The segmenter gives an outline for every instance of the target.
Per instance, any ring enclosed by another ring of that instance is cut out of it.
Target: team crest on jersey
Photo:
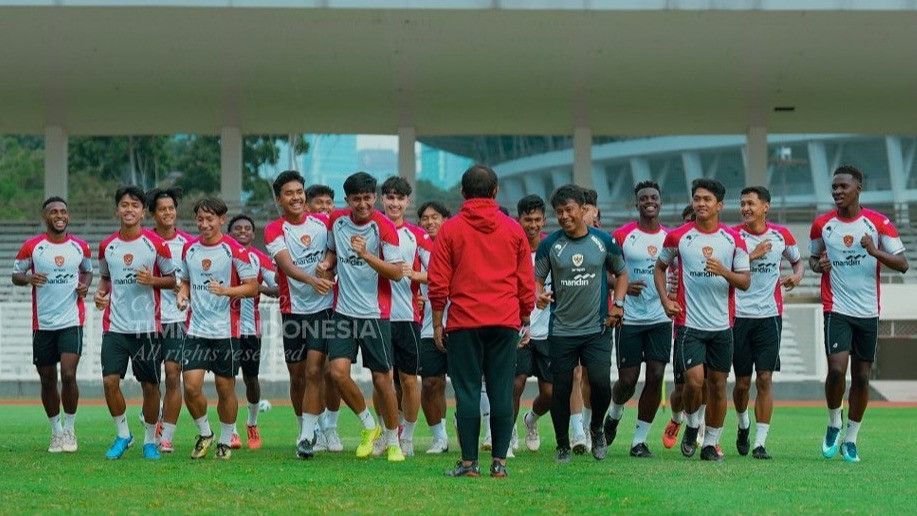
[[[209,270],[213,262],[209,259],[203,259],[201,262],[201,266],[205,272]]]
[[[651,245],[648,246],[647,247],[647,251],[651,257],[655,258],[659,249],[655,246]]]
[[[702,248],[703,255],[708,259],[712,257],[713,255],[713,248],[710,246],[706,246]]]
[[[851,235],[844,235],[843,240],[844,244],[849,248],[852,247],[854,241],[854,237]]]
[[[65,260],[64,256],[59,255],[54,257],[54,260],[57,267],[61,267],[65,264]]]
[[[134,256],[132,254],[128,253],[123,256],[123,261],[126,267],[127,266],[131,266],[133,261]]]
[[[582,265],[584,258],[582,254],[577,253],[572,256],[572,261],[575,266],[578,267]]]
[[[300,238],[300,242],[306,247],[310,247],[312,242],[311,236],[308,234],[303,234]]]

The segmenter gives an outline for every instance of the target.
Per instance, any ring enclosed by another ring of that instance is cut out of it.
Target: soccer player
[[[707,392],[706,431],[701,452],[701,460],[720,461],[724,459],[717,449],[726,411],[726,382],[731,366],[733,347],[732,322],[734,306],[734,289],[748,290],[751,282],[747,250],[740,235],[719,221],[719,213],[722,209],[726,189],[718,181],[710,179],[696,179],[691,188],[696,221],[682,226],[668,233],[654,271],[654,283],[667,315],[675,318],[677,357],[684,371],[685,383],[684,397],[688,416],[688,425],[682,438],[681,449],[684,456],[691,457],[696,453],[696,441],[700,419],[701,392],[704,385],[705,368],[707,372]],[[677,300],[670,300],[666,294],[666,270],[677,256],[678,260],[678,279]]]
[[[496,172],[484,165],[474,165],[464,172],[460,183],[464,200],[460,214],[444,224],[436,239],[428,273],[430,302],[433,310],[434,343],[443,352],[448,345],[448,366],[456,396],[459,442],[463,457],[445,476],[480,476],[477,448],[481,422],[479,402],[483,376],[486,382],[491,411],[493,441],[490,476],[507,477],[506,460],[513,427],[513,385],[516,351],[520,326],[527,326],[534,301],[534,285],[530,251],[523,231],[517,222],[501,213],[495,200],[498,188]],[[443,327],[443,316],[448,300],[449,304],[448,328]]]
[[[220,198],[206,197],[197,202],[194,208],[199,237],[186,245],[183,251],[183,280],[177,298],[177,307],[189,309],[188,326],[183,352],[183,378],[185,403],[199,431],[191,458],[198,459],[205,457],[214,439],[207,415],[208,401],[202,389],[205,371],[213,372],[218,399],[217,410],[220,421],[221,431],[215,455],[215,459],[229,459],[231,455],[231,443],[238,411],[238,402],[235,392],[235,377],[239,370],[241,353],[239,341],[241,333],[240,304],[232,301],[239,298],[250,298],[258,295],[257,274],[243,246],[222,232],[228,208]]]
[[[392,296],[391,281],[401,281],[403,259],[399,245],[399,236],[394,224],[375,208],[377,181],[366,172],[357,172],[346,179],[343,186],[348,209],[335,211],[331,219],[331,228],[327,243],[328,251],[319,268],[323,271],[331,271],[336,260],[338,277],[337,296],[332,320],[335,333],[328,341],[328,354],[335,383],[344,401],[358,416],[364,429],[355,454],[363,459],[372,453],[374,441],[381,436],[385,444],[387,460],[395,462],[404,460],[398,437],[398,413],[392,375],[392,347],[390,317]],[[385,426],[384,432],[377,425],[367,408],[361,392],[351,376],[351,365],[356,359],[358,349],[362,354],[364,366],[371,371],[377,410]]]
[[[514,422],[518,419],[520,402],[528,377],[533,376],[537,378],[539,392],[533,401],[532,408],[524,415],[523,420],[526,431],[525,440],[527,448],[531,451],[537,451],[540,447],[540,438],[537,425],[538,419],[550,410],[553,389],[547,338],[548,338],[550,313],[547,309],[541,310],[536,305],[531,312],[529,329],[520,342],[516,358],[516,374],[514,382]],[[543,200],[538,195],[530,195],[521,199],[517,205],[518,220],[524,231],[528,240],[533,267],[537,249],[545,235],[542,231],[546,221],[545,216],[546,208]],[[549,275],[545,280],[545,290],[551,290],[551,280]]]
[[[411,201],[412,187],[404,177],[392,176],[384,181],[381,187],[382,203],[386,215],[397,228],[403,260],[402,267],[403,279],[391,282],[391,333],[395,367],[398,372],[401,389],[401,405],[404,421],[400,441],[400,445],[405,456],[413,456],[413,436],[420,407],[420,386],[416,378],[420,372],[420,324],[422,313],[416,301],[420,291],[420,280],[426,280],[426,274],[420,274],[421,264],[428,266],[433,244],[427,233],[420,228],[405,221],[404,214]]]
[[[780,369],[779,352],[782,327],[782,314],[783,306],[781,286],[790,292],[803,278],[804,266],[794,237],[787,228],[768,222],[766,218],[770,207],[770,192],[760,185],[743,188],[741,195],[741,213],[745,222],[733,228],[741,235],[750,251],[751,285],[748,290],[736,292],[736,316],[733,329],[734,344],[733,365],[736,377],[733,398],[738,419],[737,450],[743,457],[749,453],[750,420],[747,410],[752,369],[756,371],[755,432],[755,445],[752,452],[755,459],[771,459],[765,447],[773,406],[771,390],[772,374]],[[780,265],[784,257],[792,266],[794,274],[781,278]]]
[[[445,395],[447,364],[447,354],[437,348],[433,340],[432,310],[430,302],[426,302],[428,294],[427,275],[428,265],[422,264],[422,271],[413,278],[421,283],[421,293],[423,304],[423,322],[421,330],[420,368],[421,384],[421,405],[428,425],[433,436],[431,447],[425,452],[432,455],[448,452],[449,444],[445,421],[446,411],[446,400]],[[420,225],[426,232],[433,242],[444,222],[451,217],[451,212],[440,203],[435,201],[428,201],[418,208],[418,217]],[[448,314],[444,313],[444,321]]]
[[[300,459],[309,459],[314,456],[315,428],[323,409],[322,387],[324,366],[328,348],[324,324],[331,320],[334,282],[330,279],[318,275],[317,266],[325,257],[330,226],[328,218],[321,212],[308,213],[303,178],[297,171],[285,171],[278,175],[272,186],[276,201],[282,211],[282,217],[268,224],[263,232],[266,248],[277,264],[276,282],[279,286],[285,360],[290,378],[290,398],[300,428],[295,452]],[[339,451],[343,449],[339,439],[333,441],[328,437],[329,451]]]
[[[613,236],[622,251],[627,268],[629,282],[624,304],[623,324],[616,330],[618,378],[613,387],[610,412],[605,421],[605,436],[609,445],[614,441],[619,423],[623,415],[625,403],[633,397],[640,372],[642,363],[646,364],[644,386],[639,401],[636,428],[630,451],[631,457],[650,458],[654,456],[645,443],[661,401],[663,374],[671,355],[672,341],[672,322],[666,314],[652,284],[654,267],[668,230],[659,223],[661,196],[659,185],[651,180],[636,184],[634,191],[639,219],[614,231]]]
[[[594,459],[603,460],[607,452],[602,421],[611,399],[610,367],[612,342],[609,328],[621,324],[623,301],[626,294],[628,277],[620,248],[610,235],[586,225],[583,217],[585,197],[582,189],[574,185],[564,185],[555,191],[551,199],[561,229],[541,241],[536,254],[535,271],[538,307],[543,309],[551,303],[550,327],[548,339],[554,388],[551,411],[557,442],[557,462],[568,463],[572,458],[569,438],[570,398],[574,368],[580,363],[587,372],[593,411],[589,425]],[[614,304],[610,311],[608,305],[608,282],[605,271],[615,274]],[[552,276],[553,290],[544,290],[548,273]]]
[[[51,438],[48,451],[53,453],[78,451],[74,426],[79,397],[76,373],[82,350],[83,327],[85,316],[84,300],[92,280],[91,251],[86,242],[68,234],[69,214],[66,200],[56,196],[47,198],[42,205],[42,217],[46,226],[46,232],[25,242],[18,253],[13,266],[12,281],[16,286],[32,286],[33,358],[41,383],[41,399],[51,427]],[[61,388],[58,392],[58,361],[60,365]],[[60,413],[62,404],[64,412],[63,425]]]
[[[895,227],[886,216],[861,206],[859,198],[864,174],[854,166],[844,164],[833,172],[832,191],[836,210],[818,217],[811,227],[809,265],[814,272],[822,274],[821,285],[828,373],[825,384],[829,423],[822,447],[825,458],[831,458],[837,453],[842,423],[842,404],[846,383],[845,379],[849,363],[852,380],[848,397],[849,413],[844,440],[840,447],[842,458],[855,463],[860,460],[856,444],[857,436],[869,399],[869,380],[872,364],[876,357],[879,314],[879,284],[880,264],[902,273],[906,272],[909,266],[903,245]]]
[[[120,386],[130,360],[135,378],[140,382],[143,395],[143,410],[145,429],[143,452],[144,458],[154,460],[161,458],[156,441],[156,431],[160,409],[160,373],[158,335],[162,333],[160,292],[175,287],[175,269],[169,245],[153,232],[143,229],[141,224],[145,213],[145,194],[136,186],[124,186],[117,190],[114,197],[116,208],[115,213],[120,221],[120,229],[100,243],[98,256],[101,278],[94,299],[97,308],[103,310],[103,333],[101,355],[103,383],[106,402],[116,427],[117,435],[106,455],[107,459],[119,459],[133,441],[127,422],[125,401]]]
[[[246,397],[248,404],[247,433],[247,441],[249,449],[256,450],[261,448],[261,439],[257,424],[257,419],[261,398],[261,389],[258,377],[261,360],[261,319],[259,309],[260,293],[274,298],[279,296],[279,289],[275,280],[275,268],[271,258],[252,245],[254,234],[254,221],[249,215],[239,214],[230,219],[228,226],[230,236],[240,244],[248,255],[249,261],[257,273],[256,280],[259,286],[259,296],[240,299],[241,335],[239,342],[241,354],[240,364],[246,391]],[[233,449],[242,448],[238,434],[234,432],[231,443]]]
[[[187,316],[186,312],[177,308],[176,299],[177,288],[160,290],[160,305],[162,324],[162,332],[160,340],[161,358],[165,371],[165,395],[163,395],[161,433],[158,450],[162,453],[170,453],[174,451],[173,441],[177,422],[182,404],[181,379],[182,366],[181,351],[183,346]],[[176,273],[176,282],[181,281],[181,257],[184,245],[194,238],[190,235],[176,228],[178,203],[184,192],[179,188],[157,189],[147,192],[146,197],[148,211],[157,226],[153,230],[169,247]]]
[[[680,362],[676,359],[673,364],[674,387],[670,399],[670,406],[672,417],[663,432],[662,439],[665,448],[670,449],[676,444],[681,425],[686,417],[684,410],[683,396],[684,386],[684,372],[680,366]],[[670,265],[668,277],[667,292],[667,298],[677,300],[678,277],[677,257]],[[689,203],[682,211],[681,215],[684,224],[694,221],[695,217],[693,206]],[[673,347],[673,357],[677,357],[677,347]],[[705,403],[702,399],[702,414],[704,413]]]
[[[330,364],[326,359],[323,371],[324,377],[324,385],[322,386],[324,411],[319,418],[320,433],[316,437],[315,451],[325,450],[335,452],[339,452],[344,449],[337,431],[337,424],[341,402],[341,397],[331,377]],[[316,214],[325,213],[329,218],[334,209],[334,190],[327,185],[313,184],[306,189],[306,199],[308,207],[308,211]]]

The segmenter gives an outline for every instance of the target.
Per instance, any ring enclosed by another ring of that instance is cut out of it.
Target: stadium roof
[[[245,133],[396,133],[399,127],[416,127],[418,136],[525,134],[565,135],[575,127],[591,127],[595,135],[618,135],[744,133],[748,126],[764,126],[770,132],[913,133],[917,112],[917,14],[913,1],[873,0],[529,0],[183,0],[150,2],[119,0],[0,0],[0,133],[41,133],[46,126],[62,126],[70,134],[218,133],[221,127],[238,127]]]

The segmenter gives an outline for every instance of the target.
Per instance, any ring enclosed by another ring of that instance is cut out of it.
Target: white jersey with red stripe
[[[185,310],[179,310],[176,301],[176,295],[174,291],[170,289],[164,289],[160,291],[162,319],[162,324],[184,322],[187,320],[187,315]],[[180,230],[176,230],[176,234],[170,239],[164,239],[170,250],[176,271],[176,275],[179,280],[183,277],[181,270],[182,262],[180,258],[182,255],[184,245],[195,238],[187,233]]]
[[[748,290],[736,292],[736,316],[744,318],[763,318],[781,316],[783,311],[783,302],[780,275],[782,257],[792,264],[797,263],[801,258],[795,238],[786,227],[767,222],[764,232],[754,234],[745,224],[733,227],[745,241],[750,254],[760,242],[771,241],[771,250],[762,257],[750,262],[751,270],[751,284]]]
[[[824,312],[834,312],[853,317],[872,318],[879,316],[879,287],[881,265],[876,258],[867,253],[861,242],[863,235],[869,235],[877,248],[891,254],[902,254],[905,250],[896,228],[886,216],[875,211],[863,208],[858,216],[851,219],[841,218],[836,210],[818,217],[812,225],[810,236],[810,255],[817,258],[826,252],[832,268],[821,276],[821,295]]]
[[[367,252],[379,257],[389,263],[400,263],[404,261],[399,245],[399,236],[394,224],[378,210],[374,210],[368,220],[359,224],[353,220],[349,209],[335,211],[331,217],[331,230],[328,241],[328,249],[337,253],[337,270],[338,280],[336,291],[335,312],[357,318],[376,318],[389,319],[391,310],[391,282],[380,275],[353,251],[351,241],[358,236],[365,238]]]
[[[26,241],[17,254],[13,267],[13,273],[37,273],[46,275],[46,282],[40,287],[32,286],[32,330],[54,330],[76,326],[83,326],[85,318],[84,300],[77,295],[76,289],[81,272],[92,272],[91,251],[86,242],[69,235],[65,241],[59,243],[51,242],[45,233]]]
[[[160,289],[137,283],[136,278],[137,272],[144,269],[150,270],[154,276],[169,276],[176,272],[170,249],[167,243],[153,232],[143,229],[138,237],[128,240],[123,239],[118,231],[101,242],[98,255],[101,276],[110,280],[111,288],[109,303],[103,313],[103,331],[127,334],[161,332],[161,302]]]
[[[731,328],[735,315],[735,298],[734,289],[725,278],[706,271],[707,259],[714,258],[726,268],[736,272],[746,272],[750,270],[747,249],[744,241],[738,233],[721,223],[713,232],[703,232],[693,221],[667,233],[659,260],[668,265],[678,257],[678,280],[677,301],[682,310],[675,320],[676,325],[707,331],[719,331]]]
[[[432,306],[428,299],[428,285],[425,283],[420,285],[421,295],[427,300],[424,304],[424,306],[421,329],[421,338],[433,338],[432,313]],[[428,253],[425,257],[421,254],[421,271],[427,271],[430,257]],[[443,323],[445,327],[448,316],[448,300],[447,305],[443,315]],[[430,241],[432,246],[432,238]]]
[[[545,340],[548,338],[550,326],[550,305],[543,310],[538,308],[536,298],[536,305],[533,309],[530,315],[530,336],[532,340]],[[545,277],[544,290],[548,291],[552,290],[552,284],[551,275],[550,273]],[[534,250],[530,255],[534,266],[536,253]],[[547,234],[542,234],[542,239],[548,236]]]
[[[622,251],[626,265],[629,282],[643,281],[644,287],[639,296],[625,295],[623,324],[642,325],[656,324],[670,321],[664,310],[654,285],[654,268],[660,252],[663,248],[669,229],[662,226],[655,232],[651,233],[642,230],[637,222],[632,222],[617,229],[612,234]]]
[[[261,319],[259,310],[260,298],[260,294],[252,298],[241,298],[240,303],[241,335],[250,335],[261,336]],[[262,283],[269,287],[273,287],[277,286],[275,275],[275,267],[270,257],[256,248],[250,246],[247,251],[250,263],[257,273],[257,281],[259,285]]]
[[[213,294],[209,290],[210,281],[216,281],[231,288],[240,285],[242,280],[257,278],[257,273],[250,263],[248,253],[239,243],[227,235],[223,235],[222,239],[213,245],[206,245],[199,238],[186,244],[183,253],[183,268],[184,280],[190,282],[190,301],[188,311],[188,321],[187,334],[192,336],[213,339],[236,337],[241,336],[240,311],[240,303],[231,303],[230,297]]]
[[[293,223],[282,217],[264,227],[265,245],[269,255],[274,259],[282,250],[287,250],[294,265],[310,275],[315,276],[316,267],[325,257],[330,227],[328,216],[322,213],[309,213],[304,215],[301,223]],[[310,286],[289,277],[279,267],[276,272],[276,281],[280,291],[280,308],[282,314],[312,314],[332,308],[334,299],[333,291],[323,296]]]
[[[427,233],[420,228],[406,222],[397,228],[399,236],[399,246],[404,262],[412,264],[415,270],[420,270],[422,261],[428,265],[430,254],[432,250],[432,243]],[[398,282],[391,281],[392,297],[392,303],[390,321],[422,322],[422,314],[417,308],[416,298],[420,290],[419,283],[411,281],[410,278],[404,277]]]

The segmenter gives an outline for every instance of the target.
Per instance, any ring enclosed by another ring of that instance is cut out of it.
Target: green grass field
[[[821,457],[819,445],[827,417],[821,408],[777,407],[767,447],[776,459],[767,462],[739,456],[735,451],[735,416],[729,414],[722,442],[728,460],[720,464],[684,459],[676,449],[666,450],[661,446],[661,432],[669,413],[659,413],[649,443],[658,458],[639,461],[628,456],[636,409],[629,407],[617,439],[604,463],[576,455],[571,465],[553,463],[553,441],[549,418],[541,419],[542,450],[534,454],[523,449],[509,463],[510,478],[446,479],[441,474],[459,458],[453,428],[449,430],[454,450],[442,457],[423,454],[431,439],[427,427],[418,430],[414,445],[419,454],[402,464],[390,464],[381,458],[359,461],[352,454],[359,433],[356,418],[344,409],[340,429],[347,451],[340,454],[320,454],[312,461],[295,460],[293,443],[298,430],[290,406],[280,406],[260,415],[259,425],[265,445],[261,451],[237,450],[230,461],[202,460],[190,460],[195,427],[183,411],[176,436],[176,453],[156,462],[144,461],[137,444],[119,461],[106,461],[103,455],[113,438],[113,426],[104,406],[82,406],[76,424],[80,447],[76,454],[48,454],[48,427],[41,406],[0,405],[0,466],[5,471],[0,489],[0,512],[148,512],[319,512],[343,511],[365,513],[408,512],[609,513],[743,513],[852,512],[885,513],[909,510],[917,486],[915,408],[871,408],[860,432],[861,464],[845,463],[839,455],[830,461]],[[129,421],[135,436],[143,437],[136,406],[129,407]],[[245,409],[241,408],[238,420],[244,425]]]

